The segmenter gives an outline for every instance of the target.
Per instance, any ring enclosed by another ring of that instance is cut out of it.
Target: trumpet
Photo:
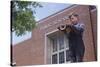
[[[68,33],[72,30],[71,29],[70,25],[64,24],[61,25],[57,28],[61,31],[63,31]]]

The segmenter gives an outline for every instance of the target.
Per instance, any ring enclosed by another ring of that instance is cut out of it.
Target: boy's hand
[[[71,26],[72,24],[69,18],[68,20],[67,18],[66,23],[67,26]]]

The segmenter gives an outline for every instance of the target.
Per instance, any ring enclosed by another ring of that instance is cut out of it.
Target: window
[[[68,50],[66,50],[66,62],[69,61],[71,61],[71,52]]]
[[[55,38],[56,39],[52,39],[53,47],[53,52],[57,51],[57,39]]]
[[[60,52],[59,55],[59,63],[64,63],[65,62],[64,58],[65,59],[64,55],[64,51],[62,52]]]
[[[60,41],[58,41],[59,43],[59,50],[64,49],[64,37],[62,36],[60,36],[58,40]]]
[[[52,38],[51,39],[51,43],[52,41],[51,46],[52,44],[51,49],[52,49],[51,54],[51,62],[52,64],[56,64],[60,63],[58,64],[69,62],[70,60],[70,53],[68,44],[68,40],[66,36],[67,35],[62,34],[58,34],[60,35],[55,36]]]
[[[56,54],[52,56],[52,64],[57,64],[57,54]]]

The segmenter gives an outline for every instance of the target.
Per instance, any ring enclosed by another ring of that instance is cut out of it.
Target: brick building
[[[85,46],[85,53],[83,61],[85,62],[90,61],[96,61],[97,59],[97,10],[94,6],[82,5],[73,5],[60,11],[43,19],[39,21],[38,22],[37,26],[32,32],[32,36],[31,38],[20,43],[13,46],[12,54],[13,56],[13,62],[16,62],[16,65],[36,65],[47,64],[51,64],[55,62],[58,63],[62,60],[60,57],[61,56],[65,57],[64,58],[64,63],[66,63],[70,61],[66,61],[67,57],[67,51],[69,50],[68,43],[68,38],[64,36],[66,35],[61,36],[63,33],[60,32],[57,28],[59,25],[64,24],[67,22],[63,22],[61,21],[65,19],[65,17],[66,17],[72,12],[74,12],[78,14],[79,14],[80,18],[80,21],[81,19],[83,23],[84,21],[85,26],[85,30],[83,36],[83,38]],[[63,39],[64,45],[64,47],[59,45],[60,44]],[[55,44],[56,43],[57,45],[53,46],[53,44]],[[60,51],[60,47],[64,49],[62,49]],[[58,51],[55,50],[59,49],[58,50]],[[57,46],[58,44],[59,46]]]

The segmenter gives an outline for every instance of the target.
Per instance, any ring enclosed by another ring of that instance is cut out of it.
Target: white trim
[[[59,40],[57,40],[57,49],[58,47],[57,56],[57,64],[59,64],[59,50],[60,52],[59,47]],[[51,56],[52,56],[52,55],[51,54]]]
[[[45,34],[47,35],[51,34],[60,30],[56,29],[52,31]]]
[[[45,43],[44,56],[44,64],[47,64],[47,53],[46,55],[47,47],[46,49],[47,45],[47,35],[51,34],[58,31],[58,29],[56,29],[50,32],[46,33],[45,34]]]

